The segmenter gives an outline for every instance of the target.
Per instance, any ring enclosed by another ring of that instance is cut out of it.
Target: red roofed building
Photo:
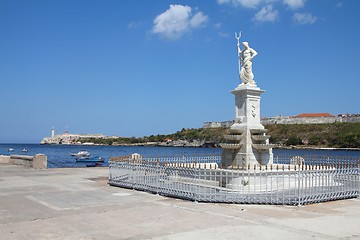
[[[294,117],[335,117],[335,116],[328,113],[303,113],[301,114],[300,114]]]

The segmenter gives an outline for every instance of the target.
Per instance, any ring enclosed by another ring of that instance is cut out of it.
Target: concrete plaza
[[[360,199],[351,199],[297,207],[287,206],[253,205],[198,203],[155,195],[149,193],[107,186],[108,168],[80,168],[35,170],[27,167],[4,164],[0,164],[0,239],[77,239],[202,239],[360,239]]]

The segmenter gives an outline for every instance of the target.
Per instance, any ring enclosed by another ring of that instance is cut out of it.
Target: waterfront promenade
[[[360,239],[360,199],[353,199],[309,205],[298,207],[284,206],[198,203],[155,195],[143,192],[107,186],[108,168],[77,168],[36,170],[20,166],[0,164],[0,239],[108,239],[238,239]]]

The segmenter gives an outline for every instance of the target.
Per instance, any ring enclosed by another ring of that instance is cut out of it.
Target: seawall
[[[21,155],[9,155],[11,156],[0,155],[0,164],[7,164],[20,165],[36,169],[38,170],[47,168],[47,156],[43,154],[37,154],[33,156]]]

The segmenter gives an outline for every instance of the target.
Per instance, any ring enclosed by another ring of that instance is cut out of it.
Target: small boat
[[[86,164],[86,167],[101,167],[102,165],[102,163],[98,162],[94,162],[96,163]]]
[[[87,160],[92,158],[89,154],[88,156],[84,156],[76,157],[76,160]]]
[[[93,162],[97,163],[104,162],[105,159],[101,157],[93,157],[87,156],[89,157],[80,157],[76,158],[76,162]]]
[[[23,152],[27,152],[29,151],[25,148],[24,148],[20,151]]]
[[[81,150],[77,153],[71,153],[71,157],[72,156],[80,158],[90,158],[90,153],[88,151],[84,150]]]
[[[8,151],[9,152],[13,152],[15,150],[13,148],[9,148]]]

